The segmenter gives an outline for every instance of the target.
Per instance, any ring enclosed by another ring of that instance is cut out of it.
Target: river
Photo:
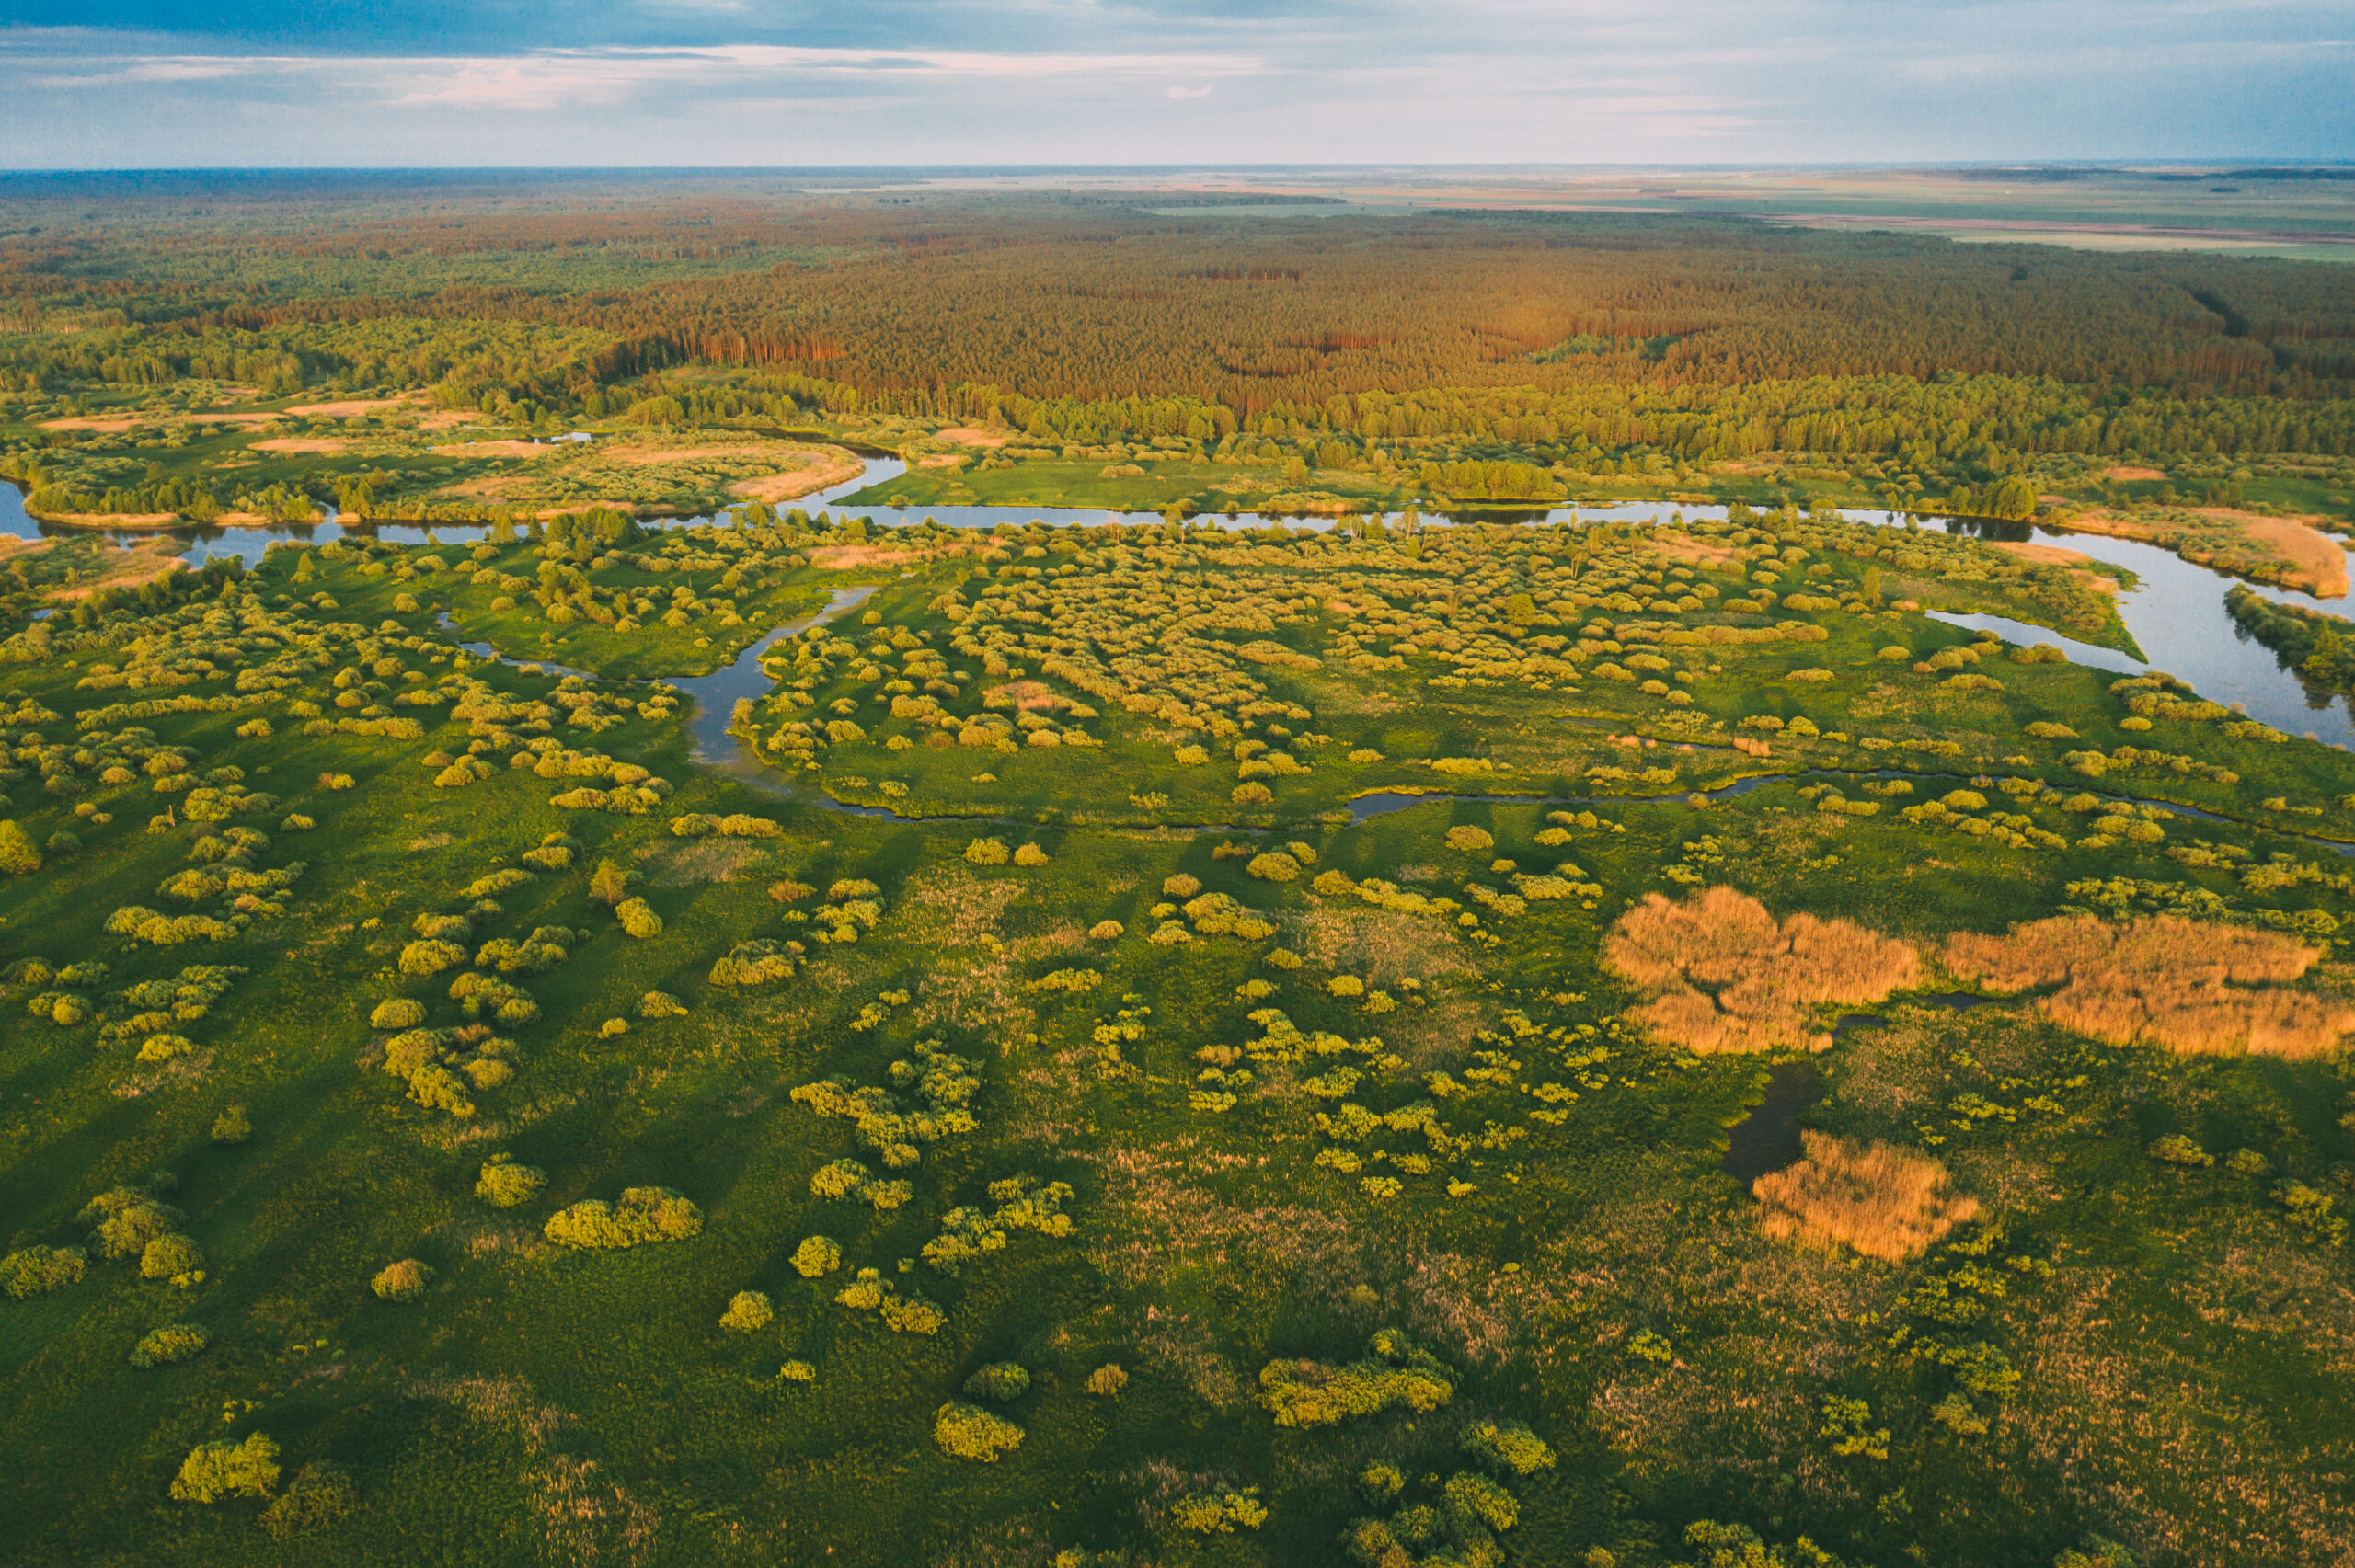
[[[2045,628],[1998,616],[1931,613],[1935,619],[1969,629],[1988,629],[2016,643],[2053,643],[2082,665],[2131,674],[2160,669],[2186,681],[2203,698],[2235,705],[2274,727],[2344,748],[2355,742],[2355,717],[2345,697],[2311,691],[2231,618],[2224,606],[2224,592],[2237,579],[2142,542],[2017,525],[1996,525],[2010,537],[2058,546],[2131,571],[2137,583],[2119,595],[2120,617],[2152,663],[2068,638]],[[890,525],[929,520],[949,527],[987,528],[1011,521],[1039,521],[1056,526],[1158,525],[1161,514],[1091,509],[968,506],[915,508],[844,502],[860,492],[900,476],[908,465],[897,457],[867,456],[861,475],[791,502],[800,509]],[[256,562],[275,538],[324,542],[346,532],[330,520],[319,524],[174,530],[191,565],[230,555]],[[1517,521],[1545,524],[1722,518],[1725,508],[1658,502],[1555,509],[1515,516]],[[383,523],[357,532],[403,544],[470,542],[482,532],[476,526]],[[0,484],[0,533],[29,538],[59,532],[25,514],[22,495],[13,485]],[[1335,520],[1241,513],[1202,518],[1227,531],[1278,524],[1317,532],[1331,528]],[[2343,612],[2349,608],[2269,585],[2249,584],[2256,592],[2280,604]],[[1877,526],[1902,527],[1905,514],[1855,509],[1842,516]],[[1977,533],[1989,524],[1936,519],[1924,525]],[[656,526],[686,527],[715,521],[708,516],[655,521]]]

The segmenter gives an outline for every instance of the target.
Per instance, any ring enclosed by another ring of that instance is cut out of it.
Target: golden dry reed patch
[[[1778,922],[1758,900],[1729,887],[1718,886],[1678,904],[1654,893],[1622,914],[1604,942],[1606,966],[1652,996],[1627,1015],[1671,1041],[1704,1054],[1829,1047],[1831,1036],[1808,1030],[1809,1010],[1821,1003],[1870,1004],[1917,983],[1922,965],[1914,947],[1844,921],[1797,913]]]
[[[2016,924],[2004,936],[1958,933],[1947,941],[1943,962],[1958,976],[1999,994],[2067,982],[2038,1005],[2047,1017],[2064,1026],[2111,1043],[2148,1043],[2191,1054],[2250,1053],[2297,1059],[2326,1055],[2355,1023],[2355,1011],[2300,991],[2269,989],[2298,979],[2322,955],[2283,933],[2192,921],[2171,916],[2146,917],[2122,926],[2079,915]]]
[[[1869,1256],[1898,1263],[1919,1253],[1951,1230],[1977,1217],[1977,1199],[1947,1192],[1948,1174],[1940,1162],[1891,1145],[1844,1139],[1812,1130],[1802,1131],[1805,1157],[1794,1165],[1756,1179],[1752,1191],[1764,1207],[1760,1224],[1769,1237],[1793,1238],[1821,1246],[1844,1245]]]

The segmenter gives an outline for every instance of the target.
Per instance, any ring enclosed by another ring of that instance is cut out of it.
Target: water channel
[[[2053,644],[2085,666],[2135,674],[2156,667],[2185,681],[2204,698],[2243,706],[2249,715],[2278,728],[2343,747],[2355,743],[2355,716],[2344,697],[2311,691],[2269,649],[2246,635],[2224,608],[2224,592],[2236,579],[2141,542],[2018,525],[1936,519],[1925,525],[2055,546],[2131,572],[2135,585],[2119,594],[2119,615],[2151,663],[2066,637],[2042,627],[1998,616],[1931,612],[1934,618],[1963,628],[1990,630],[2014,642]],[[791,503],[804,509],[888,525],[929,520],[949,527],[982,528],[1033,520],[1057,526],[1159,525],[1161,514],[1066,508],[959,506],[917,508],[856,503],[850,498],[905,473],[905,462],[863,447],[864,473]],[[190,565],[229,555],[257,562],[274,538],[324,542],[346,532],[334,521],[318,523],[173,530]],[[1722,518],[1724,507],[1639,502],[1515,514],[1516,521],[1544,524]],[[468,542],[483,532],[477,526],[385,523],[356,532],[403,544]],[[16,486],[0,483],[0,534],[33,537],[63,531],[29,517]],[[1230,531],[1285,525],[1312,532],[1330,529],[1335,520],[1241,513],[1200,519]],[[2349,607],[2269,585],[2249,584],[2255,592],[2277,603],[2344,613]],[[1889,527],[1907,527],[1905,514],[1855,509],[1840,514],[1851,521]],[[684,527],[713,522],[711,516],[656,521],[657,526]],[[128,544],[143,535],[111,535]]]

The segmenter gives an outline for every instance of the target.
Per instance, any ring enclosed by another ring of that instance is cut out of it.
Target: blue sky
[[[0,166],[1340,163],[1747,163],[2355,156],[2355,6],[2345,0],[239,0],[0,1]]]

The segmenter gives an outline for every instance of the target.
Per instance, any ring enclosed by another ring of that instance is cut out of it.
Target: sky
[[[0,0],[0,167],[142,167],[1223,164],[1683,164],[2355,158],[2355,6],[2344,0]]]

